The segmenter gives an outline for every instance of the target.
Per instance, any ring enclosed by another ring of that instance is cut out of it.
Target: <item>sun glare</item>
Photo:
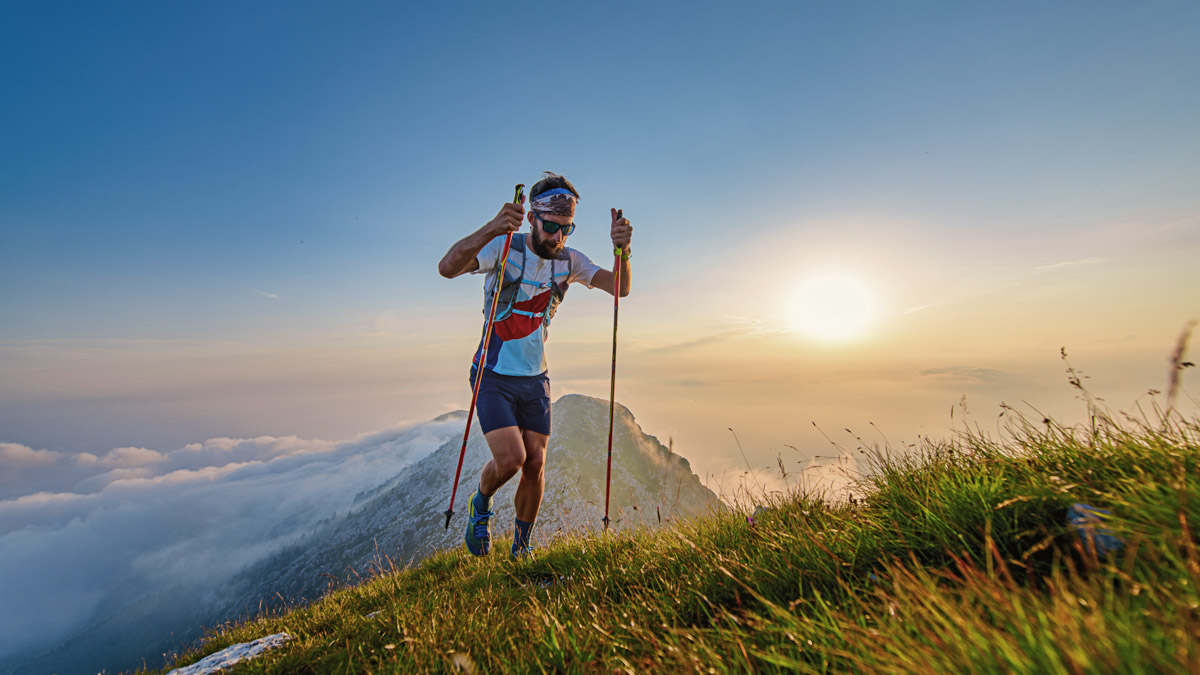
[[[848,340],[860,334],[867,321],[870,303],[866,293],[858,283],[841,276],[825,276],[810,281],[799,289],[794,306],[794,319],[796,330],[819,340],[831,342]]]

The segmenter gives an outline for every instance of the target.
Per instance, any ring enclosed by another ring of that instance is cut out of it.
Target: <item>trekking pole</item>
[[[614,289],[614,324],[610,392],[609,428],[608,439],[605,511],[603,521],[605,532],[610,524],[609,514],[612,458],[613,430],[617,345],[617,332],[620,290],[620,276],[622,257],[622,250],[619,246],[614,251],[615,258],[613,275]],[[622,218],[622,211],[618,209],[617,214],[618,219]]]
[[[456,470],[449,507],[444,513],[446,517],[445,526],[447,530],[454,512],[453,508],[466,450],[474,411],[487,360],[487,354],[493,327],[493,323],[504,278],[506,264],[513,236],[511,232],[507,234],[501,257],[501,262],[493,295],[493,299],[485,330],[479,363],[476,369],[476,376],[462,444]],[[516,184],[513,204],[523,204],[524,198],[524,184]]]

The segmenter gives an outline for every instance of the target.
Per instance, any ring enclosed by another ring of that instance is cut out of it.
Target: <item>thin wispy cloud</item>
[[[934,302],[907,308],[902,311],[902,314],[910,314],[922,311],[942,304],[942,302]]]
[[[1100,264],[1108,261],[1108,258],[1098,257],[1065,261],[1034,267],[1033,271],[1037,273],[1081,266]]]
[[[752,327],[739,328],[699,337],[694,339],[648,349],[645,351],[653,353],[678,352],[699,347],[716,344],[757,332],[758,328]]]
[[[258,291],[257,293],[261,296],[268,299],[278,299],[280,295],[264,291]]]
[[[727,323],[737,326],[752,328],[758,327],[762,325],[762,321],[756,318],[743,316],[728,315],[722,318]]]
[[[1013,379],[1012,375],[1006,371],[987,368],[967,366],[948,366],[922,370],[919,375],[927,377],[938,377],[963,382],[996,384]]]

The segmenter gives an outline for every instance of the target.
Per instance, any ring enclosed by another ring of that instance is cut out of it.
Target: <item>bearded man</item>
[[[575,230],[574,215],[580,194],[564,176],[548,172],[530,191],[530,209],[527,214],[522,203],[506,203],[484,227],[454,244],[439,263],[439,274],[450,279],[465,273],[485,274],[485,318],[493,304],[493,293],[500,293],[485,364],[479,361],[484,350],[483,337],[474,355],[469,381],[473,388],[477,377],[482,377],[476,405],[478,419],[493,457],[484,465],[476,492],[472,495],[464,539],[469,552],[478,556],[490,553],[493,494],[519,471],[521,475],[515,496],[515,533],[510,555],[515,558],[529,555],[531,534],[544,493],[546,449],[551,431],[550,385],[544,349],[549,323],[572,282],[615,294],[613,271],[600,268],[579,251],[566,246],[566,238]],[[620,296],[628,295],[630,288],[630,247],[632,227],[619,208],[611,210],[610,240],[621,255]],[[502,282],[497,284],[506,235],[517,232],[526,219],[530,225],[530,232],[514,234]]]

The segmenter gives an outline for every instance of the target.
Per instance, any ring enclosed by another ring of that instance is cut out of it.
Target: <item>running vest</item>
[[[553,281],[559,277],[557,263],[562,262],[569,267],[570,261],[567,249],[563,249],[551,263],[551,281],[547,282],[526,281],[524,277],[527,252],[525,233],[513,237],[510,247],[509,258],[505,268],[504,280],[501,286],[496,316],[494,320],[497,324],[515,314],[536,319],[541,318],[547,326],[555,313],[558,305],[564,299],[568,286],[566,279],[560,284]],[[534,297],[549,287],[552,293],[548,306],[542,312],[531,312],[515,308],[516,300],[523,285],[529,287],[529,295]],[[484,309],[485,317],[490,310],[495,290],[494,285],[486,294]],[[513,263],[514,253],[520,253],[520,264],[514,272]]]
[[[578,253],[565,248],[555,259],[547,261],[539,257],[529,261],[527,233],[513,235],[502,279],[498,283],[498,264],[487,272],[491,277],[489,287],[485,288],[483,312],[486,320],[495,297],[497,308],[484,367],[500,374],[518,376],[534,376],[546,371],[544,343],[548,333],[548,326],[565,294],[572,277],[572,255],[579,257]],[[482,348],[482,341],[472,362],[478,366]]]

